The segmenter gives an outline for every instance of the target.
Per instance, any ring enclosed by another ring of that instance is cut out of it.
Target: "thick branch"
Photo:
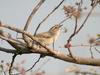
[[[90,65],[95,66],[100,66],[100,59],[94,58],[95,59],[86,57],[72,56],[77,60],[75,60],[71,57],[69,57],[66,53],[65,55],[62,51],[61,53],[59,49],[59,52],[58,50],[54,50],[55,55],[54,53],[53,56],[51,53],[46,50],[47,49],[42,48],[42,49],[37,50],[39,49],[35,50],[32,50],[31,49],[32,52],[30,52],[31,51],[29,50],[23,49],[22,54],[28,54],[33,52],[33,54],[34,53],[41,54],[45,54],[46,56],[50,56],[64,61],[69,62],[75,63],[78,64]],[[13,50],[5,49],[7,50],[2,50],[2,51],[11,53],[15,53],[17,51]],[[1,47],[0,50],[2,49]],[[49,49],[50,49],[50,48],[49,47]]]
[[[0,34],[0,38],[6,41],[13,47],[17,50],[21,49],[20,50],[22,49],[19,47],[26,47],[26,44],[18,40],[11,38],[12,37],[8,35],[8,33],[2,31],[1,36]]]
[[[34,38],[36,37],[32,37],[34,36],[30,34],[30,33],[17,28],[6,25],[1,25],[1,27],[4,27],[9,29],[23,34],[26,35],[34,41],[38,42],[37,43],[48,51],[52,53],[52,54],[56,54],[51,50],[47,48],[47,47],[43,45]]]
[[[81,57],[77,56],[69,57],[69,56],[59,51],[56,51],[49,48],[43,46],[43,48],[37,49],[33,47],[32,48],[31,50],[34,54],[35,53],[42,54],[47,56],[51,56],[65,61],[79,64],[85,64],[89,65],[100,66],[100,59],[86,58]],[[33,36],[27,32],[24,31],[16,28],[14,27],[9,26],[5,25],[0,25],[3,27],[16,31],[24,34],[28,36],[33,40],[34,40]],[[22,54],[25,53],[24,54],[28,52],[29,54],[30,52],[30,50],[27,48],[18,46],[21,48],[22,52]],[[74,59],[72,58],[74,57]],[[15,50],[15,52],[16,52],[16,51]],[[23,52],[23,51],[24,51],[25,52]],[[84,61],[83,62],[83,60],[84,60]]]

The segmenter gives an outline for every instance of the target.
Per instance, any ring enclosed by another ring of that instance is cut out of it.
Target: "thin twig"
[[[1,68],[3,70],[1,71],[5,74],[3,75],[6,75],[6,72],[4,70],[3,64]]]
[[[72,34],[69,38],[67,42],[67,44],[68,46],[71,40],[75,35],[75,34],[77,27],[77,19],[76,17],[75,23],[74,32]],[[72,58],[73,57],[72,53],[70,49],[70,47],[68,47],[69,54]]]
[[[40,1],[35,7],[34,9],[33,7],[33,10],[29,16],[25,25],[24,30],[27,30],[28,26],[30,23],[33,17],[42,4],[46,1],[44,0],[40,0]]]
[[[40,1],[33,10],[29,16],[25,25],[24,30],[25,32],[27,30],[30,23],[33,17],[42,4],[46,1],[44,0],[40,0]],[[29,39],[27,39],[27,36],[23,35],[23,38],[25,42],[26,42],[29,47],[31,46]]]
[[[91,9],[90,11],[86,17],[82,24],[79,28],[79,29],[76,30],[77,26],[77,19],[76,22],[75,26],[74,31],[71,35],[67,41],[67,44],[65,45],[68,45],[73,37],[77,34],[78,34],[78,32],[82,29],[85,24],[87,20],[91,14],[93,10],[97,4],[95,4]],[[68,49],[69,53],[72,57],[72,54],[69,48]]]
[[[27,72],[33,69],[38,62],[40,61],[41,57],[41,55],[36,62],[27,70],[24,72]],[[14,75],[18,75],[22,73],[17,73],[15,74],[11,74]]]
[[[41,58],[41,54],[40,56],[36,62],[34,63],[32,67],[25,71],[27,72],[34,68],[34,67],[40,60]]]
[[[69,56],[72,57],[73,57],[73,55],[70,48],[68,46]]]
[[[94,47],[96,51],[100,54],[100,51],[95,47]]]
[[[12,58],[11,64],[9,68],[9,75],[11,75],[11,72],[13,64],[17,55],[16,53],[15,53]]]
[[[91,54],[91,58],[94,58],[92,50],[92,47],[91,44],[89,49]]]
[[[70,16],[66,18],[59,23],[59,25],[60,25],[70,18],[72,17]]]
[[[42,67],[43,69],[43,66],[47,63],[49,63],[47,62],[51,60],[52,59],[48,59],[41,64],[43,65],[40,65],[38,69],[33,72],[37,73]]]
[[[93,10],[96,6],[95,4],[95,6],[91,8],[90,12],[89,12],[81,26],[80,26],[78,30],[77,28],[76,34],[82,29],[88,19],[91,14]]]
[[[47,20],[48,17],[55,12],[64,1],[65,0],[62,0],[50,13],[40,22],[35,31],[34,35],[36,35],[37,32],[40,26],[43,22]]]
[[[76,16],[75,21],[75,25],[74,34],[76,32],[77,28],[78,25],[76,24],[78,24],[77,21],[78,20]]]
[[[78,46],[83,47],[89,47],[91,45],[86,44],[88,45],[82,44],[78,45],[73,45],[70,47],[80,47]]]

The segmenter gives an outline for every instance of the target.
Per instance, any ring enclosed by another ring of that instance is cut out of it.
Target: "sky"
[[[24,26],[27,20],[27,19],[31,12],[33,8],[37,4],[39,0],[0,0],[0,19],[3,23],[8,24],[12,26],[14,26],[18,28],[23,29]],[[79,33],[79,34],[74,37],[72,43],[76,45],[79,44],[86,44],[88,39],[92,36],[95,37],[96,35],[96,34],[100,33],[99,25],[100,23],[100,14],[96,15],[96,13],[100,13],[100,6],[98,6],[94,11],[92,15],[93,16],[90,16],[87,22],[83,28]],[[45,70],[47,75],[66,75],[65,68],[67,68],[69,66],[73,65],[73,63],[65,62],[61,60],[50,57],[45,57],[47,58],[41,59],[41,60],[36,66],[33,70],[39,69],[38,68],[41,64],[49,59],[50,59],[42,68],[42,70]],[[40,22],[41,22],[44,17],[48,15],[48,13],[62,0],[46,0],[44,4],[42,5],[33,18],[30,24],[30,26],[28,30],[29,31],[32,33],[34,33],[35,29]],[[47,31],[49,28],[56,24],[60,22],[65,18],[66,18],[62,7],[63,5],[67,5],[69,4],[74,5],[74,1],[76,0],[65,0],[65,1],[61,7],[50,16],[40,27],[37,33]],[[67,50],[63,48],[59,48],[60,46],[62,47],[66,42],[70,34],[72,33],[75,21],[74,22],[74,18],[71,19],[63,23],[63,27],[65,27],[69,30],[68,31],[67,33],[62,33],[58,40],[55,44],[58,44],[55,47],[55,48],[64,52],[68,51]],[[32,66],[33,62],[37,60],[38,56],[37,54],[25,54],[27,55],[22,55],[17,57],[15,63],[25,59],[26,60],[26,64],[25,62],[24,66],[27,69]],[[74,54],[82,56],[90,56],[89,50],[88,49],[90,48],[84,47],[74,47],[76,48],[72,48],[73,55]],[[9,54],[2,52],[0,52],[0,60],[11,61],[12,55],[13,54]],[[8,48],[13,48],[9,45],[4,41],[3,40],[0,44],[0,46]],[[79,19],[78,24],[80,25],[83,21],[87,14],[87,13],[85,14],[83,13],[82,17]],[[84,0],[85,1],[84,6],[89,6],[89,3],[88,1]],[[96,52],[94,50],[94,55],[97,57],[99,57],[100,55]],[[88,7],[87,10],[82,11],[84,12],[88,12],[90,8],[90,7]],[[14,32],[8,31],[13,34],[14,38],[16,35]]]

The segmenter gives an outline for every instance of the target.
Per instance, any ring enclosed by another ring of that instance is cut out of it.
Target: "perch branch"
[[[23,49],[22,54],[36,53],[39,54],[45,54],[46,56],[50,56],[64,61],[78,64],[90,65],[95,66],[100,66],[100,59],[98,58],[93,58],[95,59],[86,57],[72,56],[77,60],[75,61],[72,57],[68,57],[70,56],[65,54],[59,50],[55,50],[54,52],[56,53],[52,55],[50,52],[46,51],[46,49],[42,48],[44,49],[36,50],[34,52],[34,49],[31,53],[29,50]],[[17,51],[9,51],[10,54],[11,53],[13,52],[14,53]],[[7,52],[8,52],[8,51],[4,51]],[[49,47],[49,49],[50,49],[50,48]],[[84,61],[83,62],[83,60],[84,60]]]
[[[11,30],[15,31],[19,33],[25,34],[26,35],[34,41],[35,41],[41,46],[47,50],[47,51],[53,53],[51,54],[55,54],[55,52],[51,50],[47,47],[43,45],[39,42],[36,40],[35,39],[33,36],[34,35],[32,35],[28,32],[22,30],[11,26],[5,25],[1,25],[1,27],[7,28]]]

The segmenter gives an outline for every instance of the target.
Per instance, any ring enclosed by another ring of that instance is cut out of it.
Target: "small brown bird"
[[[54,43],[58,38],[60,34],[61,30],[60,27],[61,29],[62,25],[56,25],[52,27],[48,30],[50,31],[40,33],[34,36],[35,39],[39,42],[45,45],[50,45]]]

